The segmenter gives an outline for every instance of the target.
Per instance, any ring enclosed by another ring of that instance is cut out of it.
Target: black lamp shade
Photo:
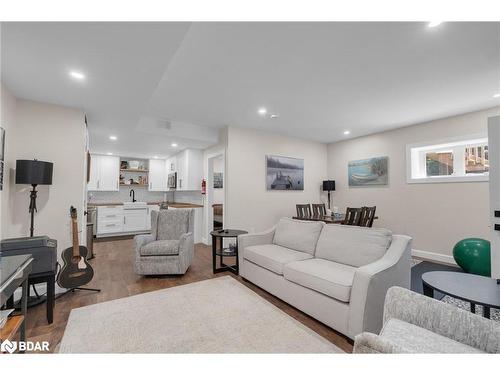
[[[16,160],[16,176],[15,183],[18,184],[43,185],[52,185],[53,163],[49,162],[34,160]]]
[[[323,183],[323,191],[335,191],[335,181],[333,180],[324,180]]]

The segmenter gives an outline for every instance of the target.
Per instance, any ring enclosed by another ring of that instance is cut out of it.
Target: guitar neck
[[[78,225],[76,217],[75,219],[72,219],[72,225],[73,245],[73,256],[79,256],[80,252],[79,251],[79,246],[78,229]]]

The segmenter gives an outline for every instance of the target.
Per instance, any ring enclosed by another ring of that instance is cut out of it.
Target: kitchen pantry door
[[[488,150],[490,166],[489,179],[490,203],[491,233],[491,264],[492,278],[500,279],[500,116],[488,118]]]

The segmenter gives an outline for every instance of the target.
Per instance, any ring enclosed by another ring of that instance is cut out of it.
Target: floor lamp
[[[331,191],[335,191],[335,181],[333,180],[324,180],[323,183],[323,191],[327,191],[328,193],[328,207],[329,211],[331,209],[330,204],[331,206],[330,199],[330,193]]]
[[[49,162],[35,160],[16,160],[16,173],[15,184],[27,184],[32,185],[32,189],[30,192],[30,199],[29,212],[31,216],[30,229],[30,237],[34,237],[34,214],[37,210],[36,203],[37,194],[36,185],[52,185],[53,163]]]

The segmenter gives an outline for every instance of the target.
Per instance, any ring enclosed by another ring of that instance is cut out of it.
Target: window
[[[474,136],[470,137],[455,138],[433,143],[417,144],[407,146],[407,183],[415,183],[450,182],[483,181],[487,181],[489,172],[488,141],[486,137],[481,137]]]

